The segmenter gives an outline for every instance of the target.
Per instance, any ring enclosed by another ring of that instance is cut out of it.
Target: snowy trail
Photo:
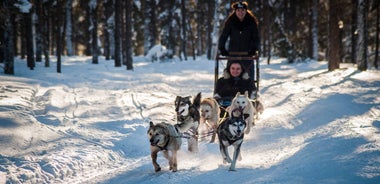
[[[351,182],[362,183],[378,183],[380,179],[380,98],[378,94],[380,87],[379,71],[358,72],[350,65],[333,72],[326,72],[326,62],[311,62],[288,65],[275,60],[271,65],[262,64],[261,88],[260,92],[265,108],[264,112],[250,134],[246,136],[242,148],[243,161],[237,163],[237,172],[228,172],[228,165],[222,164],[218,145],[200,141],[200,153],[190,154],[186,149],[188,141],[183,141],[182,149],[179,153],[179,170],[176,174],[168,171],[168,164],[160,154],[159,161],[164,171],[155,174],[151,162],[149,144],[146,135],[149,120],[175,123],[174,100],[177,95],[193,96],[202,91],[202,97],[211,97],[213,88],[213,62],[206,60],[158,63],[138,62],[134,71],[127,71],[123,68],[114,68],[112,62],[102,60],[99,65],[92,65],[89,58],[75,57],[65,60],[64,72],[70,71],[72,75],[55,73],[54,67],[50,68],[36,67],[35,71],[24,70],[16,76],[1,75],[0,90],[0,181],[5,172],[7,182],[16,183],[226,183],[343,183]],[[18,61],[16,68],[25,68],[22,61]]]

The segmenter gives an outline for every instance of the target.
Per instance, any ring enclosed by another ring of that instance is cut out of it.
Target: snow
[[[266,109],[251,132],[246,136],[242,146],[242,154],[243,160],[237,163],[235,172],[228,171],[229,165],[223,164],[217,143],[199,142],[200,151],[196,155],[187,151],[187,141],[184,141],[178,156],[178,172],[173,173],[168,170],[168,163],[160,153],[158,161],[162,167],[162,171],[156,174],[151,163],[149,144],[146,133],[150,121],[175,123],[174,100],[177,95],[193,96],[202,91],[202,97],[211,97],[213,92],[214,62],[201,57],[194,61],[182,61],[158,62],[144,61],[144,57],[135,57],[134,71],[129,71],[122,67],[114,68],[114,61],[107,61],[101,57],[97,65],[91,63],[91,57],[63,57],[62,73],[56,73],[56,59],[52,58],[51,68],[45,68],[43,63],[37,63],[34,70],[27,69],[25,60],[15,59],[15,76],[0,74],[0,183],[180,183],[380,183],[380,71],[372,69],[365,72],[358,72],[355,65],[341,63],[341,69],[327,73],[327,63],[311,61],[303,63],[287,64],[280,58],[271,61],[271,65],[261,62],[260,95]]]

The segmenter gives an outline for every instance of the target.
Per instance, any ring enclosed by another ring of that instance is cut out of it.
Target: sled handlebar
[[[222,60],[230,60],[228,61],[233,60],[257,60],[259,57],[257,52],[255,55],[249,56],[248,52],[230,52],[229,55],[231,56],[223,56],[219,54],[216,57],[216,59],[217,61]]]

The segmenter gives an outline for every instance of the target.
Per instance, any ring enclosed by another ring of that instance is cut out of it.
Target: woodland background
[[[114,59],[115,67],[126,66],[127,71],[133,69],[133,55],[147,55],[150,49],[156,46],[160,46],[164,54],[152,55],[152,61],[176,59],[185,60],[189,57],[195,58],[205,54],[209,60],[217,55],[217,40],[226,17],[232,12],[230,6],[233,1],[209,0],[205,1],[199,0],[126,0],[2,0],[0,6],[0,62],[6,74],[14,74],[14,57],[18,56],[27,61],[26,65],[32,70],[35,66],[35,62],[45,62],[46,67],[50,66],[50,56],[55,55],[57,59],[57,72],[61,72],[61,56],[85,55],[92,56],[92,63],[97,64],[99,56],[103,56],[108,60]],[[266,57],[269,65],[272,56],[286,57],[289,63],[303,61],[308,59],[319,60],[329,60],[328,69],[333,70],[339,68],[339,63],[344,62],[357,63],[358,70],[365,70],[369,67],[378,68],[379,44],[379,16],[380,0],[248,0],[249,7],[259,19],[259,27],[261,34],[261,57]]]

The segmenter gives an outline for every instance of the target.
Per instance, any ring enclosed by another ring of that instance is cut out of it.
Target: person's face
[[[240,21],[242,21],[244,18],[246,14],[246,9],[242,8],[238,8],[237,10],[236,8],[236,14]]]
[[[232,63],[230,67],[230,73],[232,77],[236,77],[240,76],[241,72],[242,74],[242,69],[240,64],[238,63]]]

